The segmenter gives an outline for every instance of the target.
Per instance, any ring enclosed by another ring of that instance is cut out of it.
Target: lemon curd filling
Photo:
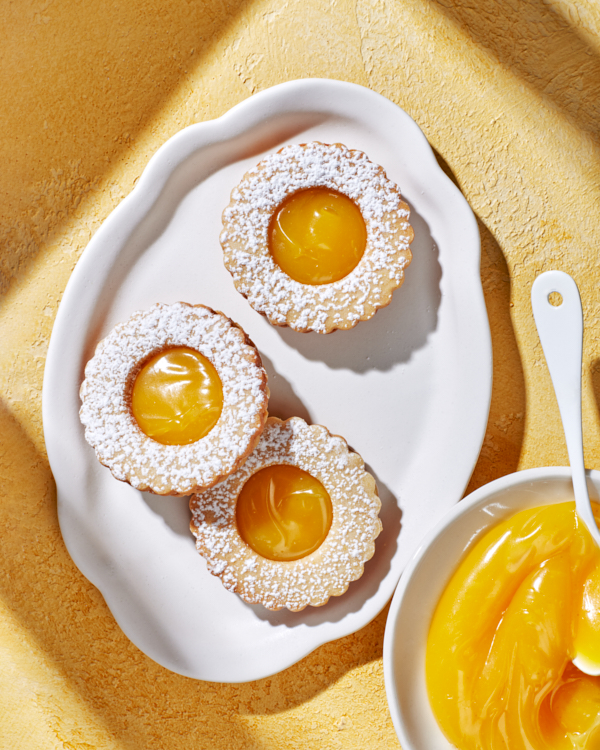
[[[303,284],[318,285],[335,282],[350,274],[362,258],[366,246],[367,234],[366,226],[360,210],[352,200],[343,194],[325,187],[311,187],[294,193],[281,203],[272,217],[269,229],[269,249],[275,262],[291,278]]]
[[[185,347],[178,347],[161,352],[152,357],[142,368],[137,376],[132,389],[131,406],[134,417],[142,431],[149,437],[164,445],[186,445],[197,441],[206,436],[219,420],[223,406],[223,393],[222,384],[216,369],[208,359],[195,350]]]
[[[241,537],[256,553],[268,559],[278,561],[293,561],[306,556],[318,549],[327,536],[332,522],[332,505],[330,497],[324,486],[307,472],[294,466],[281,464],[267,467],[256,472],[245,483],[238,497],[236,507],[236,523]]]
[[[576,515],[574,503],[562,503],[519,512],[489,531],[466,556],[449,583],[437,606],[428,637],[426,659],[427,690],[434,714],[445,735],[459,750],[572,750],[594,750],[600,747],[600,679],[580,671],[571,660],[583,658],[590,667],[600,667],[600,551]],[[600,507],[594,506],[597,521],[600,517]]]

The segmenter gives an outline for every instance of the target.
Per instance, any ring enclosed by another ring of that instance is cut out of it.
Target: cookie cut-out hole
[[[176,347],[160,351],[144,364],[134,382],[131,397],[131,405],[133,416],[144,434],[163,445],[185,445],[198,441],[209,433],[218,421],[223,407],[223,388],[219,375],[210,360],[200,353],[188,347]]]
[[[551,305],[558,307],[562,305],[563,301],[563,297],[559,292],[553,291],[548,296],[548,300]]]

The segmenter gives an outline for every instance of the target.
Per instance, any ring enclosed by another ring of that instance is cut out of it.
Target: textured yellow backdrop
[[[492,407],[483,449],[469,488],[517,469],[567,462],[557,409],[530,310],[529,289],[538,272],[556,267],[572,274],[581,288],[586,320],[584,348],[584,434],[587,466],[600,468],[600,288],[600,5],[591,0],[120,0],[1,0],[0,93],[0,608],[0,748],[8,750],[82,750],[340,748],[399,748],[386,705],[381,658],[385,612],[359,633],[323,647],[279,676],[238,687],[196,682],[167,672],[140,653],[117,628],[99,592],[80,575],[66,552],[57,524],[55,488],[45,454],[41,418],[41,384],[50,331],[65,284],[82,250],[105,217],[132,188],[152,153],[181,127],[218,116],[256,91],[296,77],[328,77],[360,83],[386,96],[412,114],[478,216],[482,238],[482,277],[491,324],[495,359]]]

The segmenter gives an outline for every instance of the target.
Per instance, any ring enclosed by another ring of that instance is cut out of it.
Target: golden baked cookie
[[[285,421],[269,418],[256,448],[237,472],[204,493],[192,496],[190,503],[192,514],[191,529],[196,539],[196,547],[207,562],[208,571],[220,578],[224,586],[250,603],[259,603],[271,610],[286,608],[292,611],[303,610],[307,605],[322,606],[331,596],[343,595],[350,583],[362,575],[365,562],[373,556],[376,538],[382,529],[378,514],[381,507],[374,478],[365,471],[362,458],[349,450],[344,438],[331,435],[323,426],[309,426],[302,419],[295,417]]]
[[[223,212],[223,230],[220,237],[225,265],[232,275],[235,286],[255,310],[265,315],[272,324],[289,327],[301,332],[312,331],[328,333],[336,329],[350,329],[360,321],[370,319],[378,309],[389,304],[393,292],[403,283],[405,270],[412,258],[409,246],[414,234],[409,222],[409,207],[402,199],[398,186],[388,179],[382,167],[375,164],[363,153],[340,144],[312,143],[286,146],[247,172],[232,194],[230,203]]]
[[[87,363],[80,393],[82,403],[80,414],[88,443],[93,447],[100,462],[109,468],[115,477],[139,489],[162,495],[185,495],[207,489],[235,471],[257,443],[267,418],[268,396],[267,377],[258,352],[241,328],[224,315],[205,306],[179,302],[171,305],[158,304],[148,310],[134,313],[128,321],[118,325],[98,345],[93,358]]]

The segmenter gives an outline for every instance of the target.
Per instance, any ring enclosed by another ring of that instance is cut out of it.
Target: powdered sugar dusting
[[[374,554],[374,541],[382,529],[378,515],[381,507],[373,477],[364,470],[364,463],[358,454],[350,453],[344,439],[330,434],[323,426],[309,426],[299,418],[295,417],[285,422],[269,417],[257,447],[237,472],[201,495],[194,495],[190,502],[192,513],[192,530],[197,540],[197,550],[206,558],[209,571],[220,578],[226,588],[237,593],[249,603],[261,603],[270,610],[285,608],[298,612],[308,605],[319,606],[327,602],[330,596],[343,594],[351,581],[358,579],[363,573],[364,564]],[[257,554],[243,541],[237,529],[235,511],[237,497],[248,478],[261,469],[273,464],[289,464],[305,470],[322,483],[330,495],[333,509],[333,520],[328,536],[317,550],[304,558],[289,562],[271,561]]]
[[[276,325],[288,325],[298,331],[314,330],[321,333],[351,328],[360,320],[368,320],[379,308],[388,304],[394,290],[402,284],[405,270],[412,257],[409,246],[414,234],[409,224],[409,207],[402,199],[398,187],[388,179],[383,169],[369,160],[365,154],[342,145],[315,143],[291,145],[268,157],[248,172],[232,194],[230,203],[223,213],[223,231],[220,238],[224,252],[225,264],[232,275],[237,290],[246,297],[251,305]],[[362,259],[348,276],[331,284],[307,285],[293,280],[276,265],[268,249],[268,228],[273,213],[283,200],[297,191],[318,186],[327,187],[347,195],[358,205],[367,227],[367,243]]]
[[[224,315],[204,306],[177,303],[172,305],[157,304],[149,310],[134,313],[127,322],[116,326],[98,345],[94,356],[87,364],[80,393],[82,401],[80,416],[88,443],[94,448],[100,462],[109,467],[115,477],[141,490],[150,490],[158,494],[185,495],[211,486],[236,469],[257,442],[267,416],[268,392],[265,373],[257,351],[240,328]],[[162,350],[179,346],[189,347],[201,353],[211,361],[220,377],[223,388],[223,409],[218,422],[205,437],[189,445],[162,445],[144,434],[133,417],[130,404],[130,386],[141,365],[152,355]]]

